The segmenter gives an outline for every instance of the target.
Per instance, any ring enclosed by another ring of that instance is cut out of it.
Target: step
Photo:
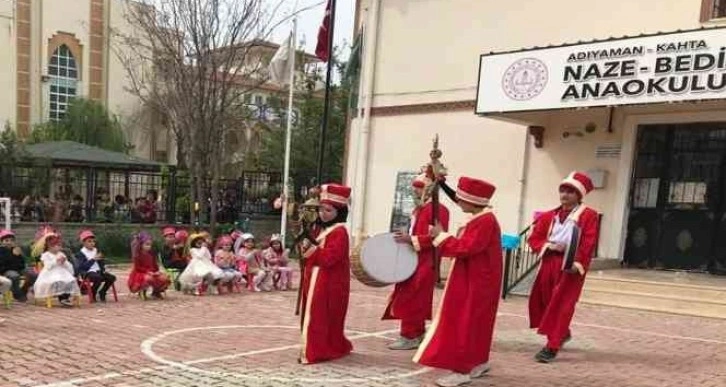
[[[599,276],[594,273],[587,278],[585,285],[585,290],[608,292],[627,292],[644,295],[651,295],[655,297],[677,299],[687,301],[726,304],[726,288],[715,287],[704,285],[681,284],[677,283],[641,280],[618,278],[611,278],[604,276]]]
[[[726,319],[726,303],[708,300],[701,300],[690,298],[670,296],[662,294],[615,290],[597,290],[586,287],[583,292],[581,299],[582,303],[651,311],[675,314],[713,318]]]

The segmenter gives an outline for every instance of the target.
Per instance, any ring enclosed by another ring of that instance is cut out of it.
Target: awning
[[[59,141],[55,142],[47,142],[30,145],[25,148],[30,158],[35,159],[43,159],[50,160],[53,167],[79,167],[83,166],[101,169],[126,170],[137,171],[159,171],[165,164],[128,155],[123,153],[111,151],[71,141]]]
[[[484,54],[480,56],[476,108],[476,114],[505,118],[552,110],[686,102],[726,99],[726,26],[634,36],[628,36],[542,47],[534,47],[513,51]]]

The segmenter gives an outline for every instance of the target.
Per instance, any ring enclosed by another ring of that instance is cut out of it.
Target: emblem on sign
[[[548,80],[548,71],[546,65],[540,60],[533,58],[524,58],[513,63],[505,72],[502,81],[502,87],[504,91],[511,99],[521,101],[528,100],[537,96],[544,90]]]

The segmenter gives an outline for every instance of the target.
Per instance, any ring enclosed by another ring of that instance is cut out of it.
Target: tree
[[[132,147],[126,141],[121,125],[117,117],[109,113],[104,105],[96,101],[82,98],[74,98],[68,106],[65,116],[60,121],[50,121],[35,126],[31,134],[30,142],[35,143],[53,141],[73,141],[113,151],[127,153]]]
[[[207,192],[211,194],[212,228],[216,222],[219,180],[226,155],[228,132],[239,127],[250,118],[248,109],[244,108],[243,95],[267,80],[258,41],[267,37],[276,26],[288,19],[283,18],[274,24],[272,19],[279,19],[278,9],[284,1],[254,0],[140,0],[128,3],[124,16],[129,27],[127,32],[115,31],[115,52],[125,69],[129,83],[128,91],[161,116],[174,135],[177,144],[179,165],[188,167],[193,184],[192,201],[200,203],[202,213],[206,213]]]
[[[318,72],[307,75],[305,79],[301,80],[303,90],[296,95],[296,106],[299,111],[298,121],[293,127],[291,135],[290,173],[291,179],[298,184],[307,183],[309,179],[315,176],[318,162],[319,135],[324,106],[324,101],[321,93],[315,90],[315,85],[321,78]],[[325,163],[323,167],[322,176],[323,181],[340,181],[342,177],[346,125],[349,102],[351,83],[347,77],[342,77],[341,83],[331,87],[331,107],[328,127],[326,133]],[[275,170],[282,170],[284,163],[285,139],[286,125],[285,120],[281,120],[280,125],[275,125],[270,128],[268,135],[263,137],[259,157],[260,167]],[[342,76],[345,72],[346,63],[336,63],[337,70]],[[286,100],[281,97],[272,103],[286,106]]]

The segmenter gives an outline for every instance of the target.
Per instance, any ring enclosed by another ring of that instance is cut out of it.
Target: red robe
[[[562,272],[564,253],[550,250],[548,241],[556,217],[560,213],[560,209],[549,211],[540,215],[529,238],[528,242],[533,251],[540,255],[541,259],[540,267],[529,298],[529,306],[530,328],[538,328],[538,333],[548,337],[547,347],[553,350],[558,350],[563,339],[569,335],[569,326],[574,314],[575,306],[580,296],[597,241],[598,235],[598,215],[596,211],[581,204],[570,216],[580,229],[580,239],[575,254],[574,268],[581,267],[584,274]]]
[[[444,289],[441,303],[426,336],[414,357],[414,361],[423,365],[452,370],[459,373],[470,373],[473,368],[483,363],[488,362],[495,322],[501,291],[503,261],[500,229],[497,219],[489,208],[471,218],[459,232],[459,236],[455,237],[443,232],[432,242],[440,248],[442,256],[452,259],[450,273]]]
[[[303,314],[301,364],[311,364],[343,357],[352,351],[352,343],[344,336],[344,328],[350,293],[350,265],[348,232],[342,222],[324,229],[316,239],[319,245],[308,250],[304,255],[306,259],[301,309]]]
[[[418,265],[412,277],[403,282],[396,284],[382,319],[402,319],[402,335],[406,336],[407,325],[413,325],[418,332],[413,333],[409,339],[415,338],[422,334],[425,328],[425,320],[431,319],[434,288],[436,281],[436,272],[433,265],[434,257],[429,230],[434,212],[432,203],[428,202],[417,208],[413,214],[415,218],[411,232],[413,248],[418,252]],[[438,219],[444,230],[448,232],[449,218],[449,210],[443,205],[439,203],[438,212]]]

